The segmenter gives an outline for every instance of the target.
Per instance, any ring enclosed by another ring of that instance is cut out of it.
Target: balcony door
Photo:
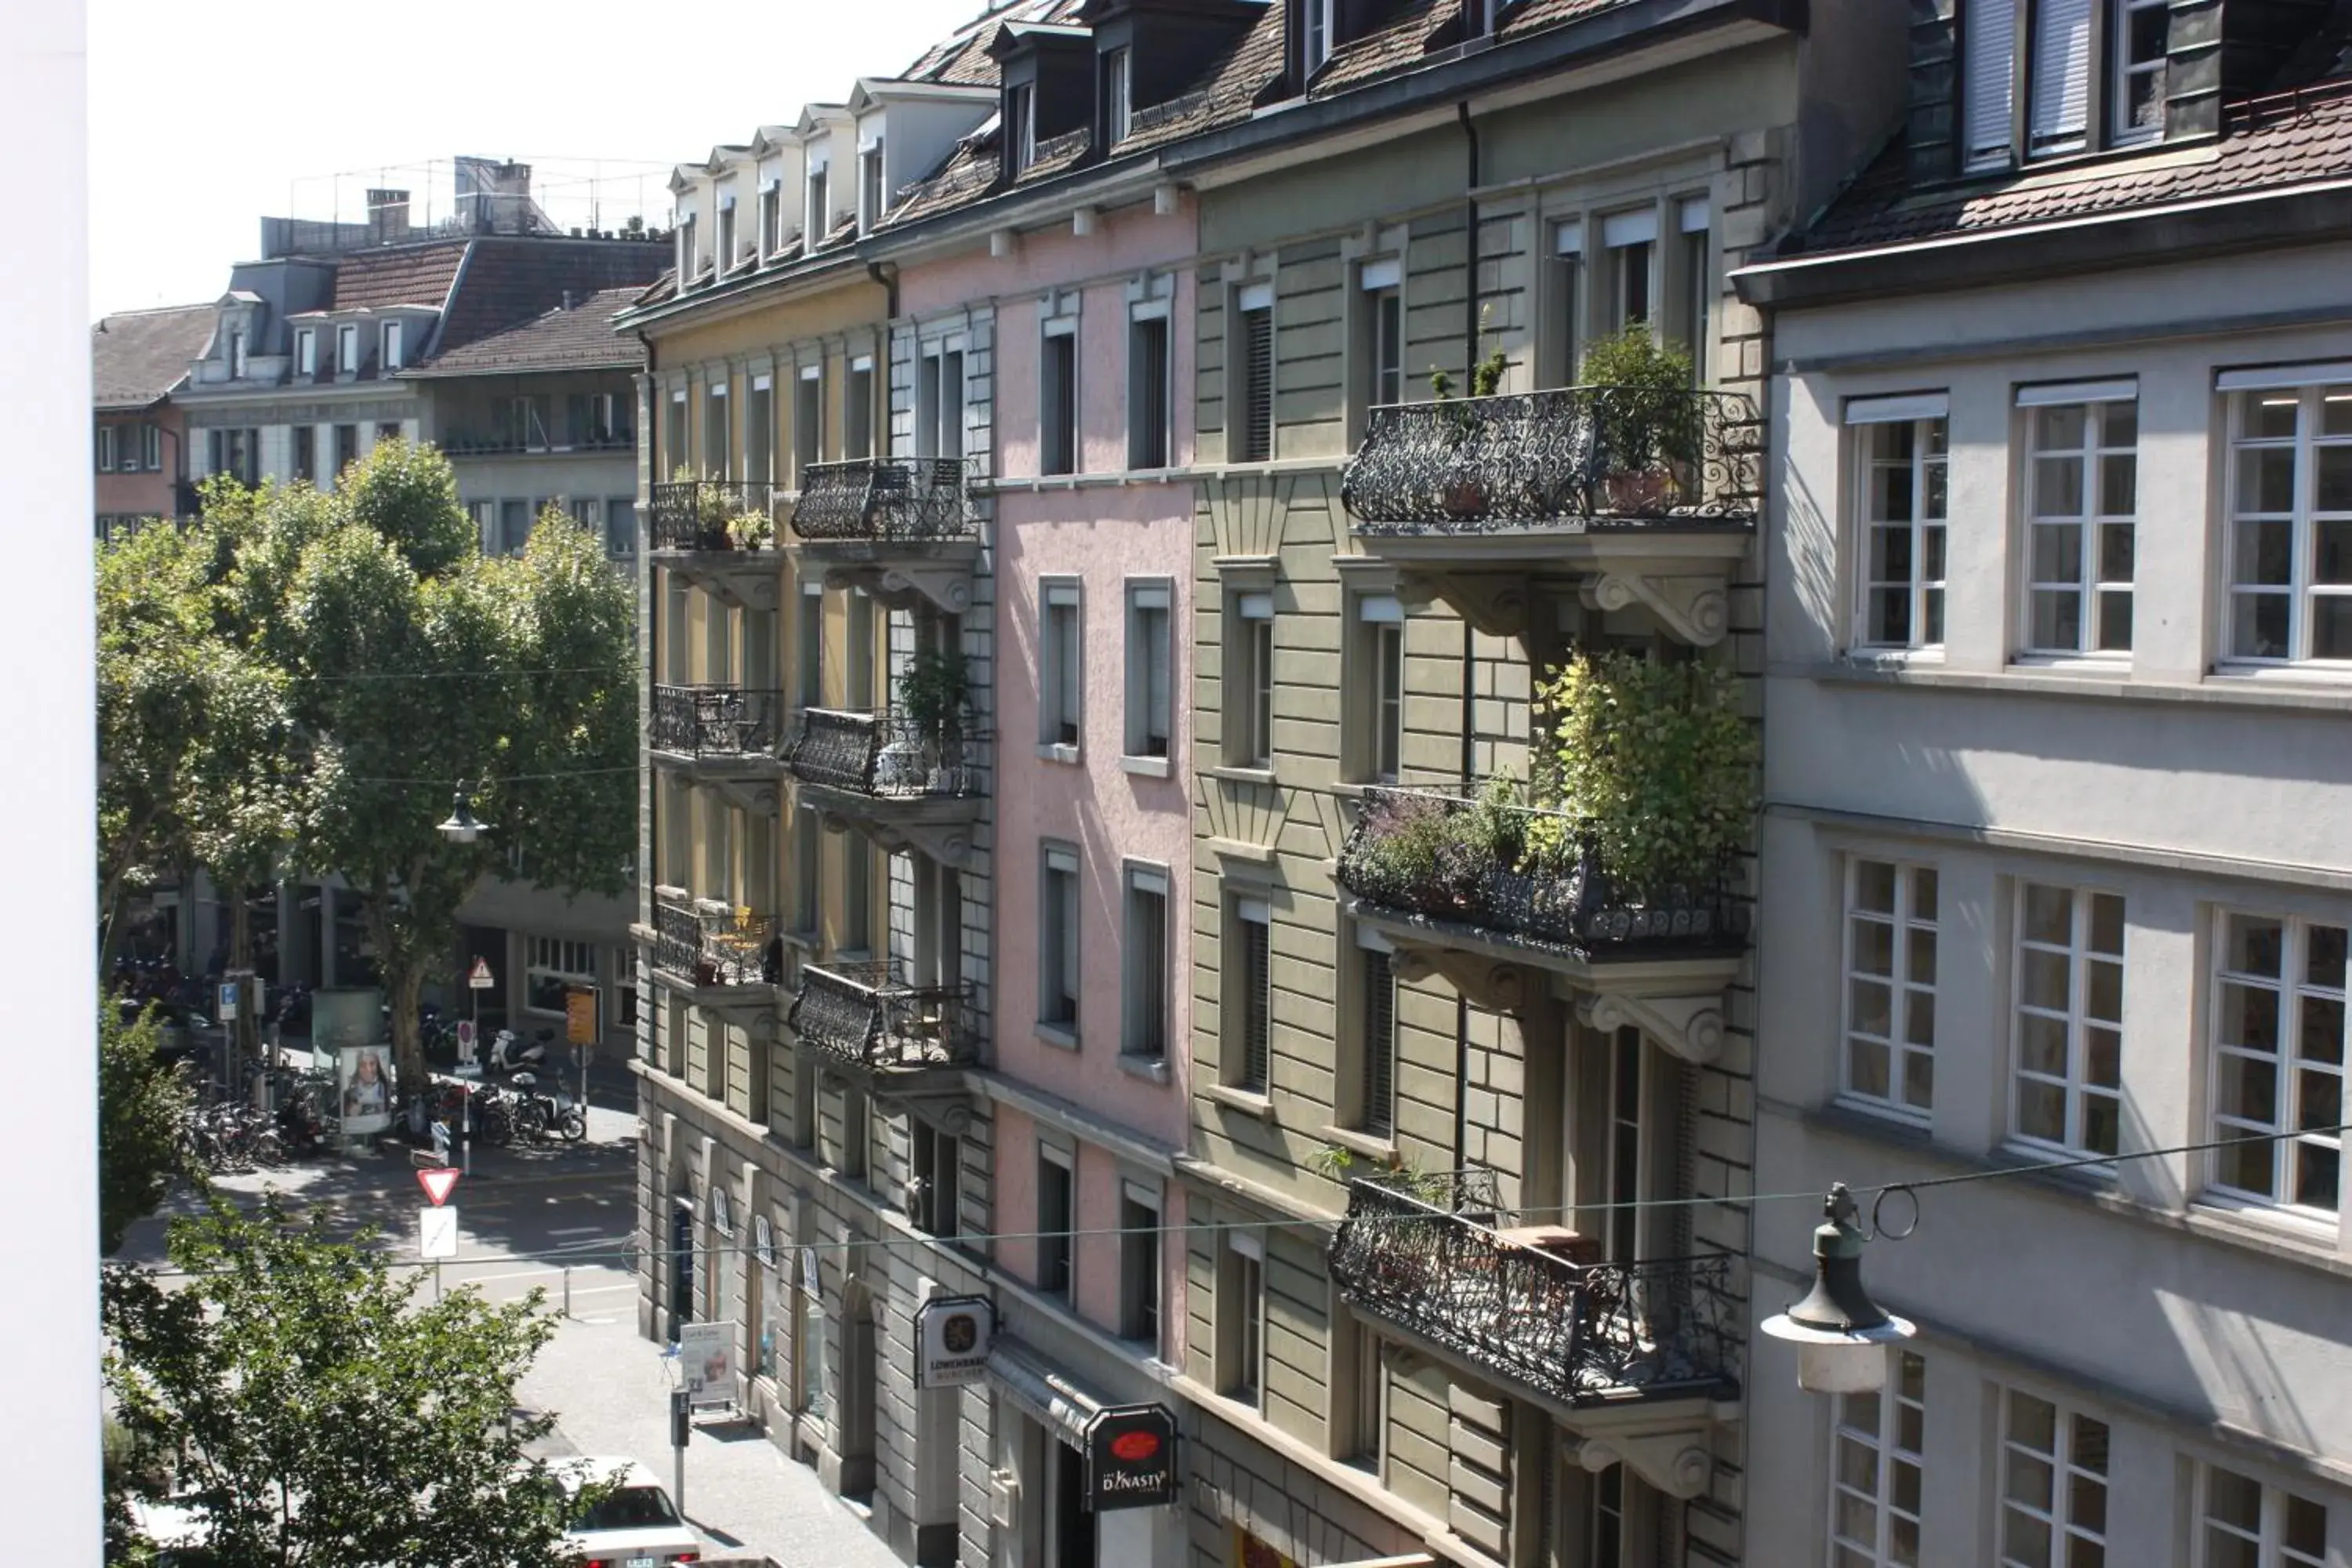
[[[961,900],[960,877],[953,868],[942,866],[927,855],[913,855],[916,940],[909,982],[919,987],[943,988],[955,984],[961,973]]]
[[[1570,1030],[1562,1122],[1565,1132],[1566,1206],[1574,1229],[1599,1245],[1600,1255],[1609,1262],[1622,1264],[1680,1257],[1687,1251],[1687,1210],[1637,1206],[1681,1195],[1685,1068],[1631,1026],[1608,1033],[1579,1026]]]

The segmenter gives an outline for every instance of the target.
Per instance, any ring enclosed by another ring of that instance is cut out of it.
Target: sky
[[[408,0],[394,8],[286,0],[89,0],[91,306],[94,313],[213,300],[226,289],[230,265],[256,255],[263,215],[330,216],[339,173],[347,219],[378,169],[467,154],[565,163],[607,159],[605,194],[645,192],[648,223],[667,220],[668,165],[702,160],[715,143],[747,142],[757,126],[792,121],[804,102],[844,100],[856,79],[903,70],[929,44],[987,9],[982,0],[782,0],[701,10],[690,21],[667,5],[586,0],[556,9],[516,0]]]

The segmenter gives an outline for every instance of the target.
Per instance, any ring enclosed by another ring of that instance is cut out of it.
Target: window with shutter
[[[1274,334],[1271,305],[1241,310],[1240,355],[1241,373],[1240,425],[1234,460],[1249,462],[1268,460],[1273,453],[1273,382]]]
[[[2032,47],[2030,64],[2030,155],[2040,156],[2078,151],[2086,146],[2088,85],[2093,0],[2039,0],[2032,12]]]
[[[1242,1087],[1263,1093],[1270,1079],[1270,925],[1262,911],[1244,911],[1241,920]]]
[[[1390,952],[1367,949],[1360,952],[1363,1070],[1362,1131],[1381,1137],[1391,1133],[1394,1124],[1393,1094],[1396,1036],[1395,1013],[1395,979]]]

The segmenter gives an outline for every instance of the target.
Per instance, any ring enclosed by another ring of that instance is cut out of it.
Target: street
[[[417,1265],[431,1279],[425,1295],[473,1287],[492,1301],[520,1300],[537,1289],[562,1321],[518,1393],[523,1408],[554,1414],[558,1427],[542,1447],[549,1457],[579,1454],[635,1458],[671,1486],[674,1468],[667,1414],[672,1363],[657,1346],[637,1336],[630,1255],[636,1122],[611,1085],[593,1083],[589,1138],[583,1144],[540,1149],[477,1149],[472,1173],[459,1181],[447,1204],[459,1212],[459,1255],[446,1263]],[[896,1568],[898,1561],[866,1528],[858,1512],[824,1491],[811,1470],[790,1461],[750,1425],[704,1422],[688,1450],[683,1510],[718,1556],[771,1561],[781,1568]],[[326,1206],[331,1233],[345,1237],[374,1226],[386,1251],[404,1260],[415,1258],[418,1210],[428,1203],[405,1152],[320,1161],[221,1178],[219,1188],[248,1198],[275,1188],[300,1212]],[[190,1207],[183,1191],[158,1215],[134,1227],[121,1253],[126,1261],[161,1261],[166,1217]]]

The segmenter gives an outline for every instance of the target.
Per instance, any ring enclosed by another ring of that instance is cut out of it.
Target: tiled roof
[[[643,349],[636,340],[614,333],[612,318],[645,291],[638,285],[600,290],[574,302],[570,310],[560,306],[536,318],[443,353],[414,374],[431,376],[566,369],[636,369],[643,363]]]
[[[336,258],[334,294],[330,308],[336,312],[407,305],[442,308],[471,241],[455,238],[353,252]]]
[[[190,365],[208,342],[216,319],[216,306],[210,303],[115,313],[102,319],[91,328],[94,405],[100,409],[144,408],[167,395],[186,375]]]
[[[1906,176],[1906,151],[1899,134],[1813,225],[1778,247],[1780,257],[1864,248],[2274,190],[2352,174],[2352,80],[2338,80],[2231,107],[2220,141],[2192,149],[2158,147],[2137,156],[2058,172],[2013,175],[1991,184],[1976,183],[1912,191]]]
[[[579,299],[610,288],[644,287],[659,276],[671,259],[671,247],[651,240],[590,240],[563,237],[483,237],[472,240],[472,254],[442,321],[435,352],[441,355],[537,317],[560,304],[566,292]]]
[[[1626,0],[1525,0],[1522,4],[1506,15],[1502,21],[1499,35],[1507,40],[1591,16],[1626,3]]]
[[[1141,151],[1248,118],[1261,93],[1281,74],[1284,52],[1285,6],[1271,4],[1261,17],[1211,66],[1200,88],[1166,103],[1140,108],[1135,112],[1133,131],[1113,151],[1118,154]]]
[[[1312,81],[1310,96],[1324,97],[1413,66],[1428,52],[1430,36],[1457,18],[1460,8],[1445,0],[1407,0],[1403,8],[1384,26],[1339,47]]]

